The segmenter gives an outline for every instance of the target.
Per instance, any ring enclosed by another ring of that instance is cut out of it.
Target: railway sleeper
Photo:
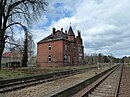
[[[106,85],[104,86],[98,86],[98,88],[103,89],[116,89],[116,86],[114,85]]]
[[[107,94],[110,95],[108,94],[112,95],[110,94],[116,94],[114,93],[109,91],[108,93],[108,91],[104,91],[100,90],[101,91],[95,91],[91,93],[96,93]]]
[[[114,97],[116,96],[112,96],[108,95],[110,96],[104,95],[100,96],[102,95],[96,95],[92,94],[85,97]]]
[[[117,88],[117,84],[116,83],[118,82],[119,76],[118,77],[119,72],[116,71],[115,73],[109,76],[107,77],[109,78],[107,78],[98,86],[90,93],[89,92],[88,96],[85,97],[115,97],[116,90]]]
[[[115,93],[115,90],[111,90],[113,89],[109,90],[105,89],[107,90],[102,89],[102,90],[95,89],[95,92],[99,92],[103,93],[101,92],[110,93]]]
[[[88,95],[90,96],[87,97],[91,97],[91,95],[96,95],[94,96],[96,97],[98,96],[103,97],[111,97],[109,96],[114,97],[114,94],[112,93],[108,93],[104,92],[106,93],[94,92],[96,91],[92,92],[93,93]]]

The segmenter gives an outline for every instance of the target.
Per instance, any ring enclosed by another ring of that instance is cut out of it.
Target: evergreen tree
[[[27,67],[28,57],[28,33],[26,31],[25,36],[25,38],[23,51],[22,63],[22,67]]]

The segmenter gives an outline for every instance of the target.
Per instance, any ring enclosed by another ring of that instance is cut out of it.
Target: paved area
[[[111,67],[105,67],[103,68],[99,69],[101,70],[97,69],[89,70],[89,71],[82,74],[80,74],[64,78],[55,80],[56,81],[52,81],[41,84],[34,86],[33,86],[26,88],[16,91],[3,94],[0,94],[0,97],[51,97],[49,96],[55,93],[63,90],[70,87],[74,86],[74,85],[83,81],[93,76],[97,73],[99,73]]]

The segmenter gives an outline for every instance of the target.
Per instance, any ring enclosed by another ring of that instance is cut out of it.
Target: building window
[[[51,44],[48,44],[48,50],[51,50]]]
[[[52,59],[50,54],[48,57],[48,62],[51,62]]]
[[[74,45],[74,47],[74,52],[76,49]]]
[[[74,56],[76,56],[76,47],[74,47]]]
[[[68,58],[66,54],[64,57],[64,62],[68,62]]]
[[[74,57],[74,62],[76,62],[76,57]]]
[[[82,48],[80,47],[78,47],[78,52],[82,52]]]
[[[79,57],[79,61],[81,61],[82,57],[80,55]]]
[[[65,44],[65,50],[69,50],[69,45],[67,44]]]

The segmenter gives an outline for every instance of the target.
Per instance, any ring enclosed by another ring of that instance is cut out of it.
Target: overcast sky
[[[130,0],[48,0],[48,6],[46,9],[47,11],[43,13],[42,17],[40,18],[38,23],[34,23],[31,28],[32,33],[33,31],[34,39],[36,43],[45,37],[52,33],[52,28],[54,27],[57,29],[61,29],[63,26],[64,30],[68,30],[70,23],[75,33],[76,36],[77,34],[77,30],[80,30],[82,36],[86,54],[97,53],[102,53],[108,55],[112,54],[113,56],[118,57],[129,56],[130,54]]]

